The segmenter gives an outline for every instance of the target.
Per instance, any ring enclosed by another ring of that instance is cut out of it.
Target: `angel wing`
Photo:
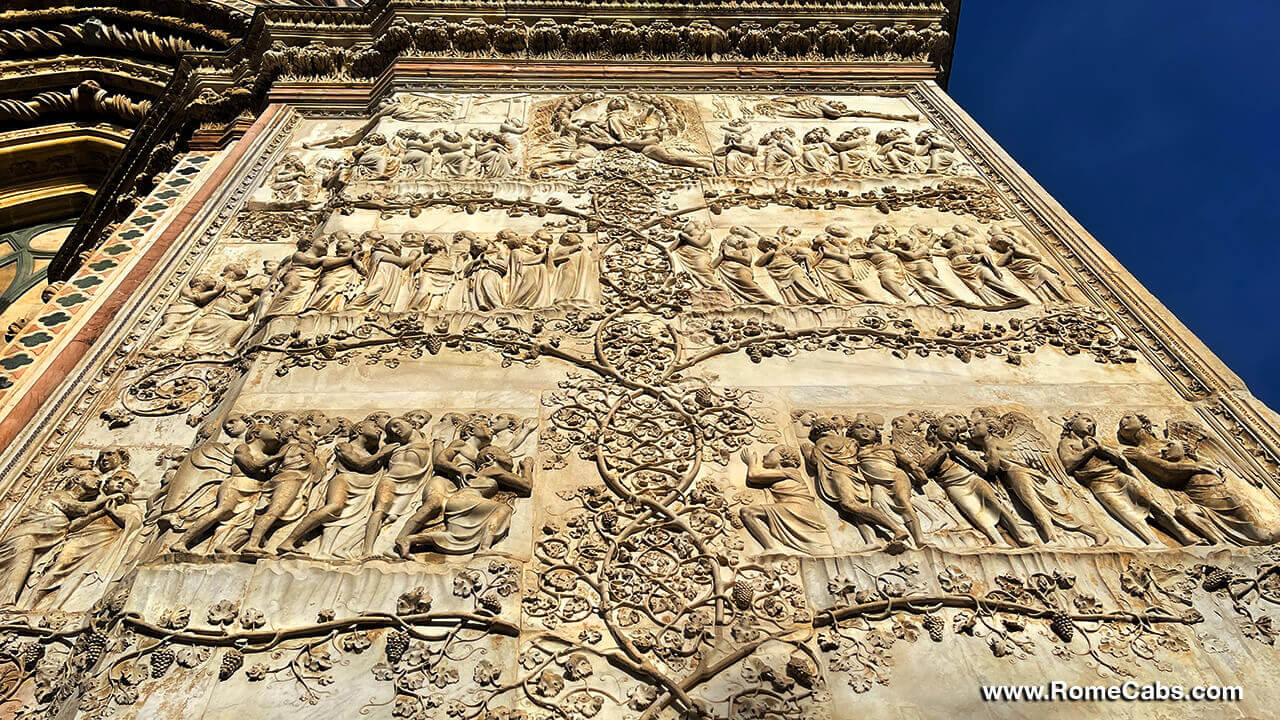
[[[1001,416],[1001,422],[1005,428],[1005,440],[1011,449],[1014,461],[1036,470],[1073,492],[1077,491],[1076,483],[1071,482],[1055,451],[1051,450],[1053,444],[1037,429],[1029,416],[1019,411],[1011,411]]]
[[[890,440],[892,445],[901,451],[914,462],[919,463],[927,454],[929,450],[921,424],[922,420],[921,416],[915,413],[910,413],[906,415],[895,417],[891,422]]]
[[[1189,455],[1201,461],[1215,464],[1225,472],[1229,472],[1257,487],[1262,487],[1263,480],[1254,473],[1246,471],[1236,460],[1234,454],[1205,427],[1196,421],[1190,420],[1168,419],[1165,428],[1165,437],[1170,440],[1175,440],[1181,443]]]

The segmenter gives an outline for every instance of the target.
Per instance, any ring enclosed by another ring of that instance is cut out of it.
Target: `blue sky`
[[[1078,0],[1049,2],[1014,0],[963,0],[949,92],[1020,164],[1271,407],[1280,409],[1280,302],[1280,244],[1274,238],[1280,223],[1280,75],[1280,43],[1271,30],[1280,24],[1280,0]]]

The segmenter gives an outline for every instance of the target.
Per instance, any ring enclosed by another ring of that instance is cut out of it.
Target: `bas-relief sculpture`
[[[1198,657],[1224,646],[1267,648],[1280,507],[1274,470],[1237,449],[1210,413],[1177,397],[1124,326],[1086,298],[1075,274],[987,179],[951,133],[903,96],[590,92],[570,94],[393,94],[362,120],[303,115],[284,126],[196,263],[169,278],[92,425],[72,435],[0,539],[0,659],[15,684],[1,702],[30,718],[73,707],[80,717],[162,716],[192,697],[210,718],[245,707],[404,718],[888,717],[882,697],[902,706],[936,661],[914,653],[927,638],[945,663],[967,662],[991,677],[1018,678],[1017,659],[1084,683],[1178,668],[1207,684],[1221,678]]]

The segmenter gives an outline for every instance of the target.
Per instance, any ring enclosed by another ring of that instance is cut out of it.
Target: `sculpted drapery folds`
[[[949,618],[957,636],[983,639],[996,659],[1041,652],[1066,667],[1138,667],[1183,652],[1177,626],[1201,622],[1156,596],[1175,581],[1124,564],[1189,544],[1272,545],[1279,527],[1271,485],[1211,411],[1174,399],[1134,333],[1099,305],[1081,304],[1087,277],[994,181],[968,143],[919,102],[883,89],[866,95],[535,90],[530,92],[396,93],[356,120],[312,110],[283,116],[256,144],[207,233],[182,240],[170,285],[155,288],[156,306],[137,315],[137,341],[91,415],[112,422],[78,435],[0,539],[5,611],[25,619],[59,609],[84,613],[83,634],[50,635],[30,621],[20,636],[84,675],[87,690],[60,691],[100,713],[170,701],[165,679],[207,666],[213,714],[248,692],[270,706],[280,691],[340,715],[357,695],[370,716],[487,718],[840,718],[847,696],[887,684],[893,643],[941,639]],[[379,53],[462,43],[476,54],[516,40],[553,43],[548,24],[519,28],[512,23],[387,24]],[[339,63],[319,47],[269,49],[271,64]],[[839,31],[783,31],[789,48],[849,42]],[[591,53],[587,26],[555,30],[561,53]],[[1119,449],[1103,443],[1077,406],[1120,424]],[[602,41],[622,49],[657,30],[618,23]],[[106,439],[131,449],[94,463],[76,451]],[[726,52],[751,52],[766,34],[745,23]],[[688,32],[715,48],[721,27],[697,25]],[[15,655],[29,688],[52,683]],[[1164,439],[1140,420],[1139,413],[1167,421]],[[1050,419],[1071,416],[1058,443]]]

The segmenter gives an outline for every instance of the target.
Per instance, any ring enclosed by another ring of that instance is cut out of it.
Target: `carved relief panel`
[[[402,718],[847,717],[913,702],[888,669],[899,652],[932,669],[960,659],[1007,678],[1013,658],[1059,663],[1064,675],[1143,673],[1175,658],[1201,680],[1213,674],[1196,653],[1266,635],[1255,620],[1195,627],[1212,608],[1245,620],[1271,595],[1245,589],[1248,572],[1262,576],[1280,525],[1274,471],[1240,449],[1212,413],[1182,397],[1120,322],[964,149],[952,130],[905,94],[588,93],[392,94],[364,119],[289,114],[247,162],[217,221],[183,242],[188,264],[156,286],[151,308],[118,346],[118,368],[89,398],[93,420],[62,438],[0,538],[0,598],[13,628],[3,644],[18,689],[9,701],[42,712],[76,703],[85,717],[148,716],[194,696],[206,717],[232,716],[246,703]],[[917,648],[943,642],[934,658]]]

